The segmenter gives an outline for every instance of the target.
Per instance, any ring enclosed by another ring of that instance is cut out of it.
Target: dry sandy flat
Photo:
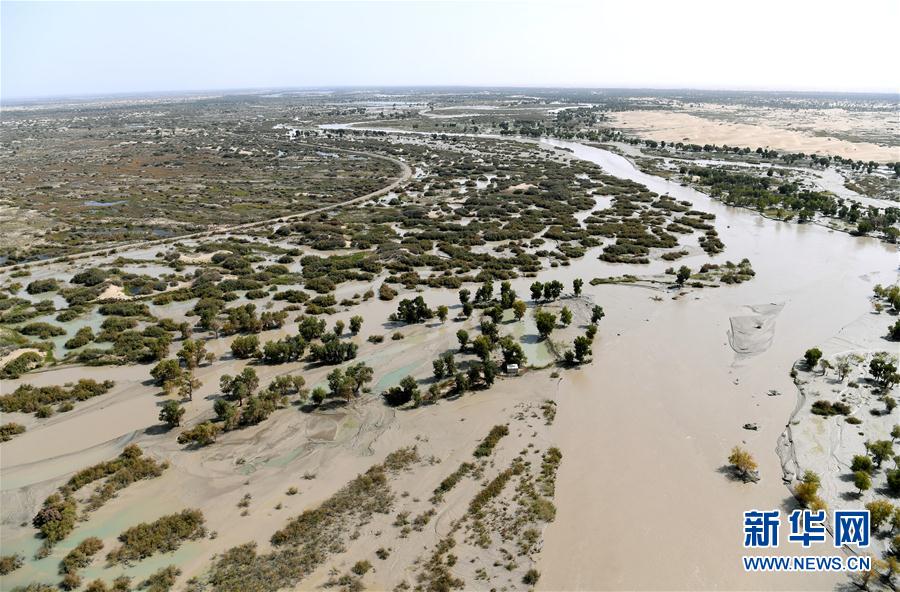
[[[897,161],[900,157],[900,148],[864,142],[851,142],[833,137],[813,135],[807,131],[799,131],[777,126],[769,122],[757,122],[752,124],[718,121],[683,112],[641,110],[610,113],[610,117],[614,125],[644,138],[659,140],[700,144],[712,144],[747,147],[767,147],[783,151],[837,155],[847,158],[884,163]]]

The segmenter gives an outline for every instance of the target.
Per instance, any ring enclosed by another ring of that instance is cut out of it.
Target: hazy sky
[[[900,3],[896,0],[755,0],[751,3],[726,0],[463,2],[1,2],[0,95],[5,99],[42,96],[263,87],[297,87],[350,85],[437,85],[568,86],[881,91],[900,92],[897,39],[900,28]]]

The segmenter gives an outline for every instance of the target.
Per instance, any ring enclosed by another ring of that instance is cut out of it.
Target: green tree
[[[456,332],[456,336],[460,346],[460,351],[463,352],[466,350],[467,345],[469,341],[469,333],[462,329],[461,329]]]
[[[245,336],[239,336],[235,337],[231,344],[231,351],[236,358],[243,359],[254,357],[259,353],[259,338],[255,335],[247,335]]]
[[[575,338],[573,346],[574,350],[574,356],[579,364],[583,363],[588,356],[592,355],[591,340],[585,336],[579,336]]]
[[[577,278],[573,280],[573,290],[576,297],[581,295],[584,282],[582,278]]]
[[[873,463],[871,458],[866,455],[856,455],[852,457],[851,470],[854,472],[863,471],[871,473],[873,470]]]
[[[443,305],[437,306],[437,315],[439,319],[442,323],[446,321],[448,316],[449,310],[448,306]]]
[[[498,342],[501,348],[505,367],[514,364],[521,367],[527,363],[527,358],[521,345],[514,340],[510,336],[506,336]],[[485,358],[481,358],[483,363],[487,363],[489,361]]]
[[[871,488],[871,479],[869,473],[865,471],[858,471],[854,473],[854,485],[858,490],[860,496],[866,491]]]
[[[469,388],[469,382],[468,378],[465,374],[461,373],[457,373],[455,377],[455,389],[458,394],[462,394],[466,392]]]
[[[516,320],[522,320],[525,315],[527,310],[527,306],[525,302],[520,300],[513,301],[512,309]]]
[[[887,500],[875,500],[864,505],[864,507],[870,512],[870,527],[873,534],[879,529],[884,522],[890,518],[894,510],[894,506]]]
[[[676,281],[679,286],[683,285],[691,276],[691,269],[686,266],[681,266],[677,272],[676,277]]]
[[[573,319],[573,314],[569,308],[564,306],[560,312],[560,321],[563,327],[567,327],[571,323]]]
[[[245,367],[240,374],[233,377],[229,375],[223,375],[220,379],[220,388],[223,393],[230,398],[238,400],[239,406],[243,405],[243,400],[252,395],[259,386],[259,381],[256,373],[253,368]]]
[[[435,378],[439,380],[443,378],[445,374],[445,367],[443,359],[438,358],[432,361],[433,367],[433,374]]]
[[[592,312],[591,323],[596,325],[605,315],[604,311],[602,307],[598,305],[594,305],[592,308]]]
[[[176,427],[180,425],[181,419],[185,413],[185,409],[176,401],[172,400],[168,400],[163,405],[160,410],[158,418],[170,427]]]
[[[493,349],[493,344],[490,338],[485,335],[480,335],[472,341],[472,351],[483,361],[489,358]]]
[[[536,326],[541,339],[547,339],[555,328],[556,322],[556,316],[549,312],[539,309],[534,312]]]
[[[159,362],[151,369],[150,373],[157,385],[162,386],[167,382],[177,380],[182,375],[182,370],[178,361],[174,359],[166,359]]]
[[[179,435],[177,440],[179,444],[188,444],[200,447],[214,443],[221,428],[213,423],[207,421],[201,423],[190,429],[184,431]]]
[[[345,323],[341,320],[336,320],[333,331],[336,336],[339,337],[343,334],[345,327]]]
[[[450,376],[456,373],[456,365],[453,353],[451,352],[446,352],[442,357],[444,362],[445,370],[445,375]]]
[[[880,468],[884,460],[892,458],[894,454],[891,440],[879,440],[875,442],[868,444],[868,450],[872,457],[875,464],[876,468]]]
[[[815,368],[822,356],[822,353],[820,349],[816,347],[814,347],[807,350],[804,355],[804,358],[808,368],[811,372]]]
[[[182,343],[182,347],[176,354],[187,369],[196,369],[204,360],[208,352],[206,348],[205,343],[199,340],[187,339]]]
[[[363,319],[360,315],[355,315],[350,318],[350,330],[353,335],[357,335],[360,331],[363,323]]]
[[[880,352],[874,355],[869,366],[869,371],[878,387],[884,391],[887,391],[900,382],[900,375],[897,371],[898,369],[896,361],[886,352]]]
[[[536,302],[541,300],[543,292],[543,283],[536,281],[531,284],[530,289],[532,300]]]

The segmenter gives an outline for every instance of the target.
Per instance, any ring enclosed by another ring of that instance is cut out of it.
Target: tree
[[[869,366],[869,371],[878,387],[885,391],[889,390],[900,381],[900,374],[896,371],[898,370],[897,363],[891,358],[887,352],[879,352],[873,356]]]
[[[157,385],[161,386],[168,382],[177,380],[182,375],[182,370],[178,361],[174,359],[166,359],[157,363],[150,372]]]
[[[869,453],[871,454],[876,467],[876,468],[880,468],[884,460],[893,457],[893,449],[892,442],[888,440],[880,440],[867,445]]]
[[[470,298],[471,292],[467,289],[462,289],[458,292],[459,300],[461,305],[465,305],[470,302]]]
[[[744,481],[757,480],[756,473],[758,466],[755,460],[749,452],[735,445],[727,459],[733,471]]]
[[[512,289],[509,281],[504,281],[501,283],[500,296],[500,306],[502,310],[511,308],[516,299],[516,292]]]
[[[456,332],[456,336],[460,346],[460,352],[464,352],[469,341],[469,335],[467,331],[461,329]]]
[[[530,285],[531,296],[533,301],[540,301],[543,293],[543,283],[536,281]]]
[[[453,375],[456,371],[456,366],[453,353],[451,352],[446,352],[442,357],[444,362],[445,370],[445,374],[448,376]]]
[[[467,302],[467,303],[463,304],[463,315],[467,318],[471,317],[472,313],[474,309],[473,305],[471,303]]]
[[[489,387],[495,382],[497,372],[497,368],[493,361],[489,360],[485,360],[481,365],[481,372],[483,380],[486,386]]]
[[[177,401],[171,400],[167,400],[163,405],[160,410],[158,419],[168,425],[170,428],[179,426],[185,410]]]
[[[345,323],[341,320],[336,320],[333,331],[336,336],[339,337],[343,334],[345,327]]]
[[[536,326],[541,339],[547,339],[555,328],[556,322],[556,316],[549,312],[539,309],[534,312]]]
[[[328,374],[327,378],[332,397],[342,397],[349,401],[354,396],[358,396],[362,387],[373,379],[373,369],[362,362],[349,366],[345,369],[337,368]]]
[[[871,458],[866,455],[856,455],[852,457],[851,467],[851,471],[855,472],[862,471],[871,473],[873,469],[873,463]]]
[[[894,510],[894,506],[887,500],[875,500],[864,505],[864,507],[870,512],[870,526],[873,534],[879,529],[884,522],[890,518]]]
[[[525,315],[527,310],[527,306],[525,302],[520,300],[515,300],[512,305],[513,312],[516,320],[522,320]]]
[[[200,365],[205,359],[207,352],[204,342],[198,340],[186,339],[182,344],[181,348],[176,354],[186,368],[192,370]]]
[[[305,388],[305,380],[302,376],[296,375],[282,375],[274,378],[268,385],[267,390],[275,394],[280,397],[286,397],[292,394],[296,394],[304,399],[307,393]]]
[[[406,376],[401,380],[400,384],[385,391],[382,395],[386,403],[392,406],[397,406],[405,404],[413,399],[418,403],[421,397],[418,386],[414,378],[410,376]]]
[[[179,396],[183,398],[188,398],[189,400],[193,400],[194,391],[198,389],[202,386],[202,382],[195,377],[193,369],[183,373],[178,381]]]
[[[890,414],[897,405],[897,401],[892,397],[886,394],[883,398],[883,402],[885,403],[886,409],[886,414]]]
[[[311,394],[311,399],[315,405],[320,405],[327,398],[328,392],[323,387],[319,386],[319,387],[314,388]]]
[[[527,358],[521,345],[507,335],[498,342],[501,348],[505,366],[507,367],[512,364],[522,366],[527,363]],[[487,362],[487,359],[482,359],[482,362]]]
[[[224,399],[220,398],[214,402],[214,412],[216,413],[217,419],[223,423],[223,429],[226,431],[232,430],[237,426],[239,418],[239,413],[235,406]]]
[[[795,488],[795,492],[796,496],[801,503],[808,508],[813,509],[822,503],[817,493],[821,482],[820,477],[814,471],[807,470],[802,477],[800,482]]]
[[[573,319],[573,314],[569,308],[564,306],[560,312],[560,321],[563,327],[567,327],[571,323]]]
[[[363,323],[363,319],[360,315],[355,315],[350,318],[350,330],[353,335],[357,335],[360,331],[361,327]]]
[[[676,277],[676,281],[679,286],[681,286],[690,278],[691,274],[691,269],[686,266],[681,266],[677,272]]]
[[[245,367],[240,374],[233,377],[229,375],[223,375],[220,379],[220,390],[227,396],[233,399],[237,399],[240,407],[245,399],[253,394],[260,384],[256,373],[253,368]]]
[[[259,338],[255,335],[249,335],[245,336],[239,336],[235,337],[231,344],[231,350],[234,356],[240,359],[245,359],[255,357],[259,352]]]
[[[433,317],[434,313],[426,304],[423,297],[420,295],[413,299],[405,299],[401,300],[398,306],[397,317],[400,320],[408,324],[412,324],[422,322]]]
[[[469,387],[469,382],[468,378],[465,374],[461,373],[457,373],[455,376],[455,391],[459,394],[464,394]]]
[[[341,342],[332,337],[321,344],[313,344],[310,349],[310,356],[314,360],[327,365],[335,365],[355,358],[358,350],[358,345],[351,342]]]
[[[493,298],[493,282],[488,279],[483,282],[476,292],[474,299],[474,303],[485,303],[490,302]]]
[[[854,473],[854,485],[858,490],[861,497],[863,493],[871,488],[871,479],[869,473],[865,471],[858,471]]]
[[[574,357],[580,365],[588,356],[592,355],[591,340],[585,336],[579,336],[575,338],[573,346],[574,348]]]
[[[545,300],[553,300],[557,299],[561,295],[563,288],[562,283],[557,280],[553,280],[548,282],[543,285],[543,296]]]
[[[835,369],[841,384],[852,369],[849,355],[844,355],[836,357],[836,362]]]
[[[298,328],[299,335],[308,342],[310,342],[317,338],[321,338],[325,333],[326,323],[324,319],[318,319],[312,316],[304,316],[299,319]]]
[[[889,326],[888,332],[888,336],[891,340],[896,341],[900,341],[900,318],[894,324]]]
[[[573,290],[576,297],[581,295],[584,282],[582,278],[575,278],[573,281]]]
[[[437,315],[439,319],[442,323],[446,321],[448,316],[449,310],[448,306],[443,305],[437,306]]]
[[[445,367],[443,359],[439,358],[433,360],[433,374],[435,378],[439,380],[443,378],[445,374]]]
[[[489,358],[493,349],[493,343],[489,337],[485,335],[480,335],[472,341],[472,351],[483,361]]]
[[[200,447],[214,443],[220,431],[220,427],[208,421],[197,424],[194,428],[183,431],[179,436],[177,440],[179,444],[189,444]]]
[[[815,368],[822,356],[822,353],[820,349],[815,347],[809,349],[805,352],[804,357],[808,369],[811,371]]]
[[[598,305],[593,305],[592,310],[591,323],[596,325],[605,315],[604,311],[602,307]]]
[[[495,325],[501,322],[503,314],[503,309],[499,306],[493,306],[485,310],[485,314]]]

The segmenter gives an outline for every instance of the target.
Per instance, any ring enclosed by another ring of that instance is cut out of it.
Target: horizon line
[[[900,101],[900,93],[892,90],[831,90],[811,89],[710,87],[696,86],[609,86],[534,84],[508,84],[496,85],[447,83],[443,84],[380,84],[362,85],[352,84],[297,86],[218,87],[214,88],[86,92],[43,95],[23,95],[8,97],[0,96],[0,106],[17,106],[23,104],[53,103],[67,100],[80,101],[120,98],[138,98],[189,97],[200,94],[217,93],[223,96],[280,91],[376,90],[385,89],[410,90],[444,89],[513,90],[519,89],[546,90],[638,91],[652,91],[675,92],[681,91],[710,92],[808,94],[831,95],[865,95],[888,96]]]

